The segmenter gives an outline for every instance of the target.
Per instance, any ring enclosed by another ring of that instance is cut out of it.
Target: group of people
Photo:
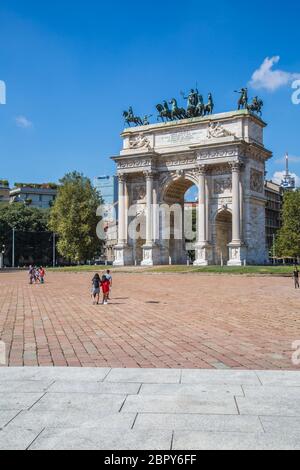
[[[28,275],[29,273],[29,281],[30,285],[35,284],[44,284],[45,282],[45,270],[42,266],[38,268],[39,267],[33,266],[31,266],[30,265]]]
[[[91,296],[92,294],[93,305],[99,305],[100,301],[100,292],[102,289],[103,296],[102,303],[103,305],[107,305],[109,300],[110,300],[110,294],[112,287],[112,278],[111,273],[108,269],[105,274],[104,273],[100,279],[100,274],[96,273],[94,276],[92,280],[92,291]]]

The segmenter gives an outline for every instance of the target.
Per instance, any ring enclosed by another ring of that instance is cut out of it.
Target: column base
[[[195,250],[196,258],[194,262],[194,266],[207,266],[211,264],[212,262],[212,248],[210,244],[206,242],[198,242],[195,246]]]
[[[247,259],[247,249],[245,245],[243,243],[239,242],[233,242],[228,245],[229,249],[229,258],[230,258],[227,264],[229,266],[243,266],[245,263]]]
[[[143,245],[143,260],[141,264],[141,266],[149,266],[160,265],[160,249],[156,244],[152,243],[148,244]]]
[[[116,245],[114,248],[115,259],[113,263],[113,266],[118,267],[128,266],[132,266],[134,264],[133,257],[133,251],[131,247],[130,247],[126,244],[119,244],[121,245]]]

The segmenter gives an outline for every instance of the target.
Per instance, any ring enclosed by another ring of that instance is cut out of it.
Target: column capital
[[[229,162],[229,165],[233,173],[234,172],[240,172],[242,169],[244,165],[243,162],[239,161],[234,161],[236,162]]]
[[[150,179],[153,180],[156,174],[156,172],[152,170],[146,170],[148,171],[144,171],[143,173],[146,179]]]
[[[197,176],[206,176],[208,172],[209,168],[208,165],[206,165],[202,164],[204,165],[199,165],[195,171],[195,172]]]
[[[124,173],[118,173],[118,179],[120,183],[125,183],[127,179],[127,175]]]

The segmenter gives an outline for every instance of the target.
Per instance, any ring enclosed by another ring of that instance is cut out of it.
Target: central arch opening
[[[170,221],[170,240],[164,240],[164,246],[168,253],[170,264],[186,264],[187,260],[194,261],[195,257],[195,250],[194,246],[196,241],[196,218],[198,202],[198,188],[195,182],[185,177],[181,177],[171,181],[164,192],[163,201],[170,209],[177,207],[181,210],[171,210]],[[181,213],[181,225],[178,218]]]

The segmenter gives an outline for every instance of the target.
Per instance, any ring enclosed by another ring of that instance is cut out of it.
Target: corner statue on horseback
[[[125,120],[125,125],[131,126],[131,123],[135,124],[137,126],[142,126],[143,124],[143,120],[139,117],[134,115],[133,108],[130,106],[128,111],[124,111],[123,114],[123,116]]]
[[[248,90],[247,88],[243,88],[239,91],[235,91],[235,93],[239,93],[241,95],[238,102],[238,110],[243,109],[247,109],[248,103]]]
[[[252,104],[248,105],[247,108],[250,112],[254,112],[262,116],[262,109],[264,104],[262,100],[257,97],[259,96],[257,96],[253,98]]]
[[[264,104],[262,100],[257,96],[254,97],[251,104],[249,104],[248,89],[243,87],[240,91],[236,91],[236,93],[240,93],[240,98],[238,102],[238,110],[243,109],[245,109],[251,112],[256,113],[262,116],[262,109]]]

